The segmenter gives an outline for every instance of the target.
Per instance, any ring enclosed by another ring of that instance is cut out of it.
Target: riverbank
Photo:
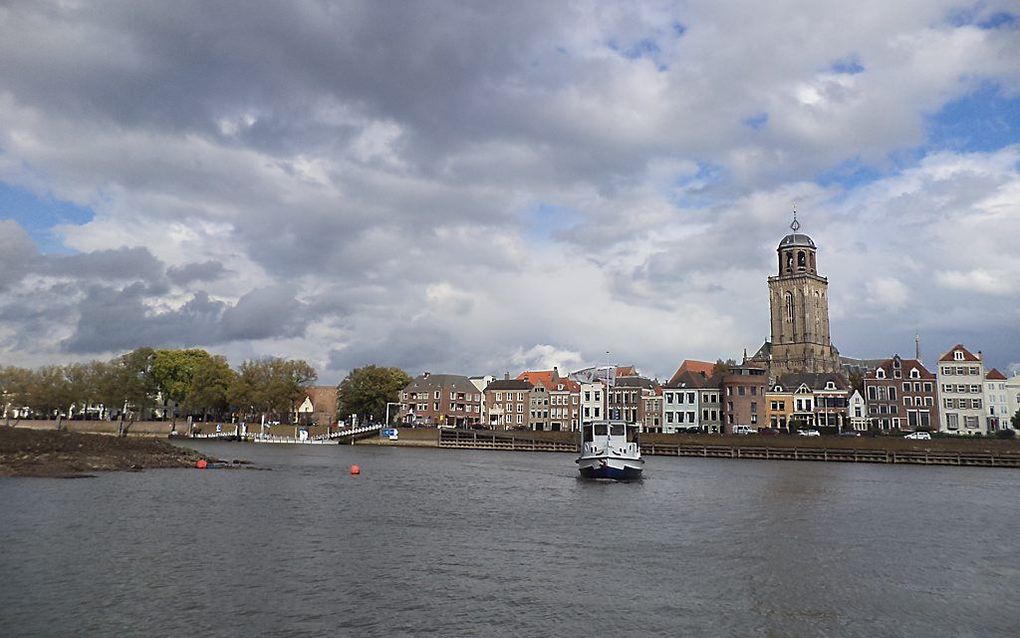
[[[193,450],[174,445],[165,440],[150,438],[129,438],[98,434],[6,427],[0,427],[0,476],[61,477],[80,477],[95,472],[194,467],[199,460],[218,461]]]

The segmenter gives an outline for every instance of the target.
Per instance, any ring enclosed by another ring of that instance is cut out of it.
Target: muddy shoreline
[[[199,460],[204,459],[211,464],[223,462],[190,449],[174,445],[165,440],[152,438],[133,438],[62,431],[48,431],[9,427],[0,427],[0,477],[11,476],[63,478],[87,477],[99,472],[114,471],[137,471],[160,468],[194,468]]]

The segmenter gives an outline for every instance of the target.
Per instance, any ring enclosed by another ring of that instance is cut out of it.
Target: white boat
[[[583,424],[581,455],[576,461],[582,478],[591,479],[635,480],[641,479],[644,462],[641,456],[638,425],[614,421],[600,421]]]

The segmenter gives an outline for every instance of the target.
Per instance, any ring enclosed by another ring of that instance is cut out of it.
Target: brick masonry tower
[[[831,373],[840,371],[839,353],[830,340],[827,289],[827,279],[817,274],[816,257],[817,246],[809,236],[799,233],[800,226],[795,213],[791,228],[793,232],[782,239],[777,250],[779,274],[768,278],[771,315],[771,343],[768,365],[771,379],[787,373]]]

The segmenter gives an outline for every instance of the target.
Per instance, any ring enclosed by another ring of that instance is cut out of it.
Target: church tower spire
[[[771,377],[792,372],[838,372],[840,368],[838,351],[832,345],[830,339],[827,290],[828,280],[817,273],[817,246],[809,236],[800,232],[801,226],[794,206],[790,233],[781,240],[777,249],[778,259],[778,274],[769,278],[771,321]]]

